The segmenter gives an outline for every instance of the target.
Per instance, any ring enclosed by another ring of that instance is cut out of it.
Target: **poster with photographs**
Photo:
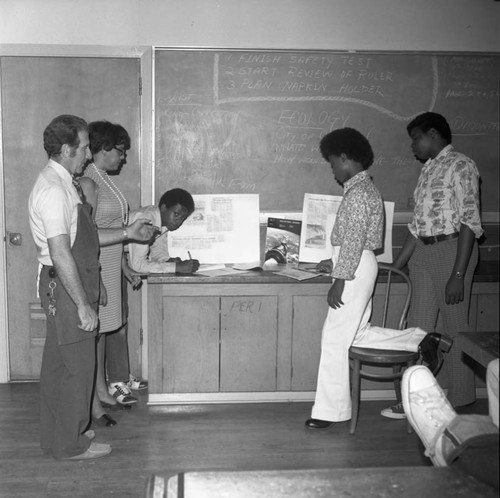
[[[331,258],[332,252],[332,247],[330,241],[331,232],[334,225],[339,207],[342,200],[342,196],[321,195],[305,193],[304,197],[302,219],[302,230],[301,234],[299,254],[301,262],[317,263],[325,259]],[[392,263],[392,231],[394,212],[394,202],[384,202],[385,216],[385,227],[383,247],[375,252],[378,262]]]
[[[302,222],[297,220],[269,217],[267,222],[265,246],[265,260],[274,259],[280,264],[289,264],[296,265],[299,261],[299,254],[300,238]]]

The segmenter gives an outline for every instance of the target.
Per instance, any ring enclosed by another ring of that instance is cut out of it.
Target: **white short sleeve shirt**
[[[37,179],[29,197],[29,221],[33,238],[37,247],[39,264],[51,266],[53,264],[50,257],[47,240],[54,237],[65,234],[69,235],[71,245],[73,245],[77,232],[78,205],[81,201],[72,183],[72,175],[61,165],[53,160],[49,160],[47,166],[42,170]]]

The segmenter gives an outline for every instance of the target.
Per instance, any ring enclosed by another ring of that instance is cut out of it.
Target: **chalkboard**
[[[395,212],[413,211],[412,197],[421,166],[412,156],[406,126],[414,116],[429,110],[441,113],[448,119],[453,133],[453,146],[476,160],[482,179],[482,212],[498,212],[499,156],[499,80],[500,54],[461,54],[270,51],[155,49],[155,191],[157,199],[167,188],[182,187],[196,194],[217,193],[259,193],[261,211],[301,211],[304,193],[342,195],[342,190],[333,178],[329,164],[322,159],[318,149],[319,139],[332,130],[347,126],[356,128],[369,138],[375,153],[375,161],[370,171],[385,200],[395,202]]]

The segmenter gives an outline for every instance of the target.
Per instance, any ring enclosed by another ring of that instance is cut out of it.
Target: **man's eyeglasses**
[[[116,147],[113,147],[113,149],[114,149],[119,153],[121,158],[126,156],[126,151],[123,150]]]

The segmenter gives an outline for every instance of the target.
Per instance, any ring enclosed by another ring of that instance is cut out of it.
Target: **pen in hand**
[[[189,250],[188,252],[189,260],[192,261],[193,266],[192,271],[195,272],[199,269],[200,265],[199,261],[195,259],[196,260],[193,260],[191,254]]]

